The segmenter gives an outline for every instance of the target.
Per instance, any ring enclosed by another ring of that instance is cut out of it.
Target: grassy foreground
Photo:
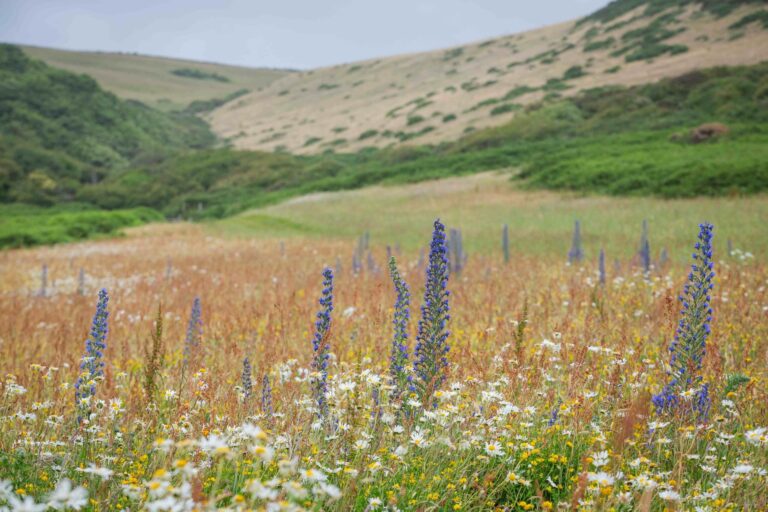
[[[767,428],[766,269],[763,263],[715,255],[717,278],[711,298],[715,316],[702,371],[713,402],[707,421],[695,422],[690,416],[654,413],[649,401],[667,379],[668,346],[679,315],[675,299],[688,272],[685,264],[672,264],[645,277],[631,267],[610,268],[607,286],[598,286],[594,264],[568,266],[539,257],[517,256],[506,266],[499,255],[471,257],[462,274],[448,279],[451,312],[447,380],[426,406],[411,397],[406,404],[393,394],[389,370],[395,292],[385,271],[340,269],[334,280],[327,381],[329,423],[318,420],[312,340],[323,266],[350,255],[356,242],[298,238],[284,241],[219,238],[188,225],[181,232],[153,227],[126,239],[0,253],[0,360],[4,361],[0,400],[0,506],[98,510],[516,510],[759,510],[766,507]],[[412,295],[407,348],[412,353],[425,278],[416,250],[396,254]],[[88,352],[83,347],[100,287],[107,287],[110,299],[97,316]],[[431,231],[426,212],[418,211],[407,229],[424,244]],[[80,362],[104,361],[103,374],[90,378]],[[370,258],[382,268],[384,249],[375,235]],[[690,254],[696,224],[688,226],[690,241],[674,253]],[[40,264],[47,263],[47,288],[40,294]],[[547,211],[541,196],[530,204],[531,211]],[[104,347],[96,346],[105,321],[109,325]],[[652,224],[652,237],[670,220],[669,216]],[[386,224],[395,206],[378,217]],[[518,237],[518,248],[533,237]],[[200,314],[191,305],[200,297]],[[76,391],[77,377],[87,376]]]

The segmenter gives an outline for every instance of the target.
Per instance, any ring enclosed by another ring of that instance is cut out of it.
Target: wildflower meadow
[[[509,511],[548,510],[765,510],[768,505],[768,272],[763,260],[734,247],[718,253],[718,225],[691,224],[686,245],[668,248],[671,258],[655,258],[653,223],[638,226],[637,256],[617,259],[599,244],[589,225],[576,219],[564,253],[532,257],[515,251],[520,242],[508,225],[499,225],[497,250],[473,253],[464,246],[467,236],[438,220],[418,227],[423,236],[422,250],[405,249],[363,233],[359,239],[248,239],[221,237],[195,229],[0,253],[0,511],[88,510],[202,511],[207,510]]]

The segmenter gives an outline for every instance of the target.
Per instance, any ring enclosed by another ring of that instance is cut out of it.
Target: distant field
[[[377,244],[401,245],[410,249],[422,246],[424,241],[424,226],[438,216],[450,227],[461,228],[468,251],[499,252],[502,224],[509,224],[513,253],[563,259],[568,250],[574,219],[581,219],[587,258],[596,258],[600,248],[604,246],[610,257],[629,258],[636,252],[643,218],[649,220],[652,252],[656,258],[663,246],[680,259],[688,258],[691,226],[705,220],[714,223],[718,233],[716,245],[723,255],[728,238],[734,246],[762,257],[768,249],[765,227],[768,222],[768,197],[761,195],[748,198],[706,198],[671,200],[648,198],[621,198],[542,191],[525,191],[509,179],[509,173],[484,173],[467,177],[446,179],[404,186],[372,187],[354,191],[312,194],[266,208],[253,210],[207,225],[211,231],[239,236],[353,238],[368,230]]]
[[[32,58],[39,59],[52,66],[91,76],[105,89],[125,99],[135,99],[154,107],[165,110],[185,108],[191,101],[221,98],[241,89],[257,90],[290,73],[286,70],[243,67],[150,56],[121,53],[69,51],[27,46],[22,49]],[[175,75],[172,71],[181,69],[194,69],[228,78],[229,82],[193,78]]]

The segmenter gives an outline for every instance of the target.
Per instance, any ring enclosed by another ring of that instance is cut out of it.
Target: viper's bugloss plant
[[[77,290],[78,294],[82,296],[85,295],[85,272],[84,268],[81,267],[79,270],[78,277],[78,286]]]
[[[638,250],[638,254],[641,266],[643,267],[643,270],[646,274],[650,271],[651,259],[648,226],[648,222],[646,218],[642,222],[641,235]]]
[[[599,275],[599,282],[601,285],[605,285],[606,281],[605,253],[604,249],[601,248],[599,255],[598,267]]]
[[[576,263],[582,261],[584,255],[582,247],[581,234],[580,221],[576,220],[574,224],[574,229],[572,239],[572,244],[570,249],[568,253],[568,260],[570,264]]]
[[[651,257],[650,244],[648,239],[646,238],[642,249],[640,253],[641,262],[643,269],[644,274],[649,274],[651,269]]]
[[[248,357],[243,358],[243,368],[241,377],[241,381],[243,397],[246,400],[250,399],[252,392],[252,375],[251,377],[252,369]]]
[[[699,225],[700,230],[693,255],[693,262],[689,276],[679,300],[682,304],[681,317],[674,339],[669,349],[671,354],[669,380],[661,392],[652,399],[658,413],[666,413],[681,409],[685,412],[693,412],[699,421],[706,421],[710,405],[708,385],[704,383],[700,373],[706,349],[706,341],[711,331],[710,326],[712,319],[711,297],[710,293],[713,288],[714,266],[712,259],[712,248],[713,226],[707,222]]]
[[[47,264],[43,264],[41,270],[41,274],[40,278],[41,280],[40,289],[38,293],[41,297],[45,297],[47,294],[48,269]]]
[[[462,232],[458,229],[450,229],[450,235],[447,242],[447,259],[449,272],[459,275],[465,266],[467,260],[467,256],[464,250]]]
[[[558,401],[551,411],[547,426],[550,427],[554,426],[557,422],[559,417],[560,407],[562,402]]]
[[[311,379],[314,397],[318,410],[318,414],[324,420],[328,414],[327,391],[327,370],[330,357],[330,350],[329,339],[331,323],[331,313],[333,309],[333,272],[329,267],[323,271],[323,288],[319,303],[321,307],[316,316],[315,329],[313,340],[313,358],[312,363],[313,375]]]
[[[447,355],[449,351],[447,324],[449,320],[448,261],[444,226],[438,218],[435,222],[426,274],[424,301],[421,310],[421,318],[418,324],[415,352],[413,388],[425,405],[431,396],[445,380],[448,363]]]
[[[195,297],[190,314],[186,335],[184,349],[184,355],[183,364],[185,368],[188,366],[192,354],[200,344],[202,337],[202,329],[203,327],[202,320],[201,301],[199,297]]]
[[[156,379],[158,375],[163,356],[163,320],[162,305],[158,305],[158,308],[155,323],[155,328],[151,335],[151,342],[145,349],[144,387],[146,400],[150,403],[154,402],[157,389],[157,384]]]
[[[104,369],[103,352],[106,347],[106,339],[108,332],[108,305],[109,297],[106,289],[100,289],[98,296],[96,311],[93,318],[89,335],[85,342],[85,354],[81,361],[80,368],[80,373],[74,387],[75,391],[76,405],[81,409],[81,413],[90,408],[90,403],[96,392],[96,383],[104,379]]]
[[[647,219],[642,222],[641,236],[638,253],[641,265],[645,274],[650,273],[651,261],[651,255]]]
[[[390,375],[395,388],[392,395],[395,399],[400,397],[408,389],[409,377],[407,372],[408,358],[408,325],[410,317],[410,294],[408,286],[399,273],[395,258],[391,257],[389,261],[390,274],[396,290],[396,298],[393,316],[393,324],[394,330],[390,361]]]
[[[357,275],[358,274],[362,271],[362,266],[357,251],[353,252],[352,263],[351,265],[353,274]]]
[[[660,252],[659,261],[659,267],[664,267],[668,261],[669,259],[667,250],[664,246]]]
[[[272,392],[269,378],[268,374],[264,374],[262,381],[261,408],[261,413],[269,418],[272,414]]]

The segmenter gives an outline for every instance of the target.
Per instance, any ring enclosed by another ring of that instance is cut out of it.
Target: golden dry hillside
[[[245,67],[125,53],[72,51],[28,46],[21,46],[25,53],[32,58],[41,60],[52,66],[73,72],[89,75],[97,81],[101,87],[125,99],[133,99],[163,110],[184,108],[193,101],[223,98],[242,89],[255,91],[292,72],[286,70]],[[204,79],[176,75],[172,71],[191,69],[218,76],[226,80]]]
[[[644,5],[605,22],[589,18],[448,49],[346,64],[287,75],[266,87],[221,106],[206,117],[215,132],[240,149],[285,149],[292,152],[313,153],[329,150],[348,151],[368,146],[382,147],[407,142],[432,143],[454,139],[471,130],[504,123],[526,106],[549,95],[571,95],[581,90],[600,86],[640,84],[710,66],[752,64],[768,59],[768,31],[762,18],[767,15],[759,2],[746,4],[720,17],[696,4],[667,8],[650,15]]]

